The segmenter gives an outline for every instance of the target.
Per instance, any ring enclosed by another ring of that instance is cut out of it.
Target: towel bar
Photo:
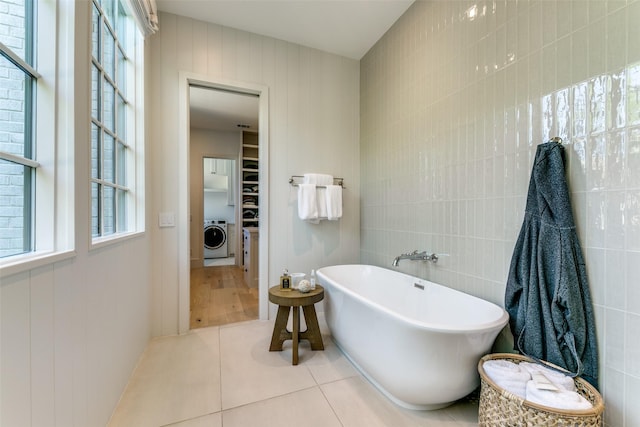
[[[289,180],[289,184],[293,186],[298,186],[299,182],[296,182],[296,179],[303,179],[304,177],[305,176],[294,175],[293,174]],[[334,177],[334,184],[337,185],[341,186],[343,189],[346,188],[343,183],[343,178],[338,178]],[[316,186],[320,188],[325,188],[325,186],[320,185]]]

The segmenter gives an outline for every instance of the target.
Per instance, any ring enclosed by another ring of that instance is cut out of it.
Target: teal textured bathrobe
[[[594,386],[598,387],[598,357],[595,325],[592,304],[585,265],[574,223],[564,167],[564,147],[556,142],[549,142],[538,145],[529,187],[524,222],[514,249],[505,294],[505,307],[510,316],[510,327],[514,337],[514,349],[533,358],[547,361],[564,368],[575,375],[580,375]]]

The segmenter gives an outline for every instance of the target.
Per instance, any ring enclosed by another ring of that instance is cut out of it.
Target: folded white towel
[[[318,216],[316,186],[313,184],[299,184],[298,189],[298,215],[300,219],[316,223],[318,223]]]
[[[557,409],[574,410],[582,410],[591,409],[593,406],[588,400],[576,392],[564,390],[555,391],[538,389],[536,386],[534,381],[528,381],[526,388],[526,400],[541,405]]]
[[[541,373],[558,388],[569,391],[576,391],[574,379],[570,376],[537,363],[529,362],[521,362],[520,366],[532,374],[537,372]]]
[[[523,399],[526,399],[526,383],[519,379],[517,380],[501,378],[494,381],[500,388],[509,392],[510,393]]]
[[[333,184],[333,176],[328,174],[305,173],[304,176],[303,183],[308,184],[313,184],[317,186],[321,185],[324,186]]]
[[[320,187],[316,186],[316,195],[318,215],[318,219],[328,219],[327,198],[327,191],[326,187]]]
[[[316,190],[317,219],[324,219],[328,218],[326,187],[329,185],[333,185],[333,176],[328,174],[306,173],[303,180],[303,184],[311,184],[316,186]]]
[[[327,185],[326,188],[326,196],[327,218],[329,220],[338,220],[342,215],[342,186],[336,185]]]
[[[483,368],[488,377],[500,387],[505,390],[524,399],[526,395],[526,388],[527,382],[531,380],[531,376],[529,372],[519,366],[519,364],[506,360],[489,360],[483,363]]]

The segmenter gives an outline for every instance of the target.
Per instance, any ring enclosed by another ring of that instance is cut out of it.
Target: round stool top
[[[309,306],[322,300],[324,296],[324,289],[321,285],[316,285],[316,289],[306,293],[298,292],[300,291],[294,289],[290,290],[284,290],[278,286],[271,287],[269,290],[269,301],[280,306]]]

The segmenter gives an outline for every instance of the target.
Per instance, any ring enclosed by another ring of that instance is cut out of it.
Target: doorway
[[[221,325],[243,321],[258,319],[258,289],[249,287],[245,281],[242,254],[242,248],[236,248],[235,237],[240,200],[237,194],[237,176],[236,159],[217,157],[205,154],[202,158],[202,186],[191,184],[192,204],[201,206],[203,222],[202,237],[202,258],[192,263],[190,275],[190,329]],[[234,145],[233,132],[229,135],[222,134],[216,130],[192,130],[192,149],[197,157],[204,148],[207,152],[226,151],[218,145],[225,144],[237,151],[237,144]],[[196,197],[195,192],[202,190],[201,198]],[[204,143],[200,143],[200,139],[205,139]]]
[[[235,118],[230,113],[234,106],[228,104],[210,105],[223,112],[216,115],[206,115],[195,101],[201,94],[195,92],[215,93],[238,99],[251,98],[255,101],[255,128],[251,129],[259,138],[261,145],[259,152],[266,151],[268,138],[259,134],[261,129],[267,130],[266,122],[268,101],[266,88],[232,87],[189,77],[181,81],[181,92],[187,101],[183,104],[186,126],[181,127],[181,134],[188,149],[185,155],[187,162],[180,162],[181,176],[194,174],[193,169],[201,170],[199,195],[191,185],[187,185],[189,211],[186,216],[189,220],[188,262],[186,266],[180,260],[180,291],[179,330],[184,333],[190,328],[241,321],[250,318],[267,318],[266,284],[251,288],[245,284],[242,265],[242,194],[241,141],[239,135],[248,131],[248,120]],[[211,144],[195,158],[191,145],[204,135],[208,137],[217,133],[228,137],[234,133],[237,137],[235,148]],[[201,321],[196,323],[192,322],[192,307],[202,303],[207,295],[220,294],[209,308],[204,322],[203,307],[197,307]],[[210,233],[214,244],[206,246],[203,225],[206,219],[215,223],[216,229]],[[226,200],[222,210],[206,208],[203,201],[208,197]],[[267,232],[260,217],[259,231],[264,230],[259,249],[260,253],[266,252]],[[226,249],[228,265],[205,266],[205,260],[222,260]],[[217,247],[216,240],[220,241],[221,229],[227,232],[227,248]],[[266,267],[267,253],[258,268],[260,278],[267,275]],[[266,153],[257,175],[266,175],[267,164]],[[258,208],[264,207],[266,213],[267,197],[261,197]],[[266,192],[266,180],[258,179],[258,186]],[[199,209],[193,207],[194,199],[201,199],[202,203]],[[216,176],[207,182],[206,173]],[[198,238],[195,233],[198,223],[200,228]],[[227,214],[219,213],[226,209]]]

